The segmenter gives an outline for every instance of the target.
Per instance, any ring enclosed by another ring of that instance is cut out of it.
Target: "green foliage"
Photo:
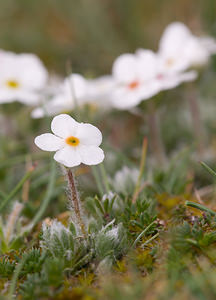
[[[40,271],[43,264],[46,258],[46,252],[42,252],[40,249],[32,248],[27,254],[27,258],[25,262],[24,266],[22,270],[21,275],[22,276],[32,273],[36,273]]]
[[[95,234],[94,241],[95,254],[97,259],[102,260],[107,257],[109,257],[114,260],[116,260],[120,257],[125,253],[127,252],[128,244],[127,232],[121,223],[117,226],[112,226],[113,221],[109,224],[108,224],[97,233]]]
[[[62,284],[63,280],[63,263],[60,259],[54,258],[47,258],[40,273],[29,274],[28,273],[27,278],[20,286],[20,290],[21,294],[25,300],[35,299],[35,300],[40,298],[41,297],[51,297],[58,291]]]
[[[184,152],[180,153],[171,161],[166,170],[156,169],[154,170],[153,175],[153,187],[156,193],[163,193],[165,192],[169,194],[180,195],[184,193],[186,188],[186,187],[190,181],[187,177],[187,174],[190,161],[189,160],[189,152],[187,151],[182,151]]]
[[[5,278],[11,278],[11,274],[12,275],[15,268],[15,263],[14,261],[10,262],[9,258],[5,257],[3,257],[0,261],[0,277]]]

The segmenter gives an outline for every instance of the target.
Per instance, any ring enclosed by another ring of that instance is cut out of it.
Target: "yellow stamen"
[[[168,67],[173,65],[174,63],[174,59],[170,58],[166,60],[166,63]]]
[[[8,80],[7,79],[6,84],[9,88],[15,89],[19,87],[19,83],[15,80]]]
[[[68,145],[73,146],[78,146],[80,142],[80,140],[78,138],[71,136],[69,137],[65,140]]]

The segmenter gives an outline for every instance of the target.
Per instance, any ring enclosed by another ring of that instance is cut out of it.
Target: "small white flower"
[[[154,53],[155,63],[156,67],[155,68],[154,77],[151,79],[155,81],[159,91],[172,89],[184,82],[194,81],[197,77],[197,72],[193,71],[184,72],[179,69],[180,70],[176,69],[170,70],[169,66],[164,65],[164,61],[161,57],[161,56]],[[144,49],[138,49],[136,52],[137,56],[145,58],[146,56],[146,50]]]
[[[73,110],[76,105],[81,105],[84,101],[84,97],[86,96],[87,88],[87,84],[85,78],[78,74],[71,74],[70,76],[66,78],[62,84],[60,85],[58,93],[49,101],[43,106],[45,107],[40,107],[33,110],[31,114],[33,118],[39,118],[44,117],[44,115],[52,116],[66,111],[70,111]]]
[[[113,76],[104,76],[94,79],[86,79],[78,74],[72,74],[70,77],[66,78],[64,82],[60,88],[58,93],[48,102],[43,107],[39,107],[33,110],[31,116],[34,118],[41,118],[45,115],[53,116],[66,111],[72,111],[75,107],[75,105],[82,106],[88,103],[100,108],[107,109],[111,107],[110,100],[110,92],[114,84]]]
[[[158,53],[161,59],[162,66],[171,72],[179,71],[183,71],[190,67],[195,66],[199,66],[207,63],[208,59],[212,54],[216,53],[216,42],[213,38],[207,37],[198,37],[194,36],[186,26],[182,23],[178,22],[175,22],[168,25],[165,30],[161,38],[159,45],[159,51]]]
[[[195,71],[183,73],[177,71],[170,73],[167,68],[163,67],[161,63],[161,57],[152,51],[143,49],[139,49],[135,54],[123,54],[114,62],[113,69],[113,74],[116,84],[111,94],[113,106],[120,109],[129,109],[138,105],[141,101],[149,99],[161,91],[164,90],[173,88],[185,81],[190,81],[195,79],[197,75]]]
[[[155,80],[152,80],[155,76],[157,68],[157,61],[155,56],[152,51],[146,50],[145,56],[141,56],[132,54],[124,54],[119,56],[115,61],[113,65],[113,71],[112,71],[115,82],[116,80],[116,85],[112,92],[112,98],[113,106],[120,109],[129,109],[137,105],[142,101],[150,98],[159,92],[159,86]]]
[[[44,66],[40,60],[36,55],[32,54],[17,54],[1,50],[0,53],[0,103],[7,103],[17,101],[30,105],[38,103],[39,99],[39,92],[44,88],[48,78],[48,74]]]
[[[94,104],[100,108],[104,108],[106,109],[111,107],[111,97],[110,97],[112,89],[114,88],[115,82],[112,76],[107,75],[103,76],[102,76],[95,79],[91,79],[87,80],[87,93],[85,101],[87,103]]]
[[[51,129],[54,134],[48,133],[43,134],[35,138],[35,144],[43,150],[48,151],[56,151],[54,158],[56,161],[68,167],[72,167],[77,166],[83,163],[87,165],[95,165],[101,163],[104,159],[104,154],[103,150],[99,147],[102,141],[102,135],[99,129],[92,125],[87,123],[80,123],[76,122],[73,118],[66,114],[61,114],[53,118],[51,125]]]

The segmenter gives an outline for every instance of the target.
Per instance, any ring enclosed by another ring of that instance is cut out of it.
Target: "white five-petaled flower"
[[[40,99],[39,92],[44,88],[48,78],[48,74],[44,66],[40,60],[36,55],[32,54],[17,54],[1,50],[0,53],[0,103],[7,103],[15,101],[21,102],[25,104],[33,105],[37,103]]]
[[[112,103],[114,107],[121,109],[129,109],[138,105],[141,101],[149,99],[161,91],[164,90],[173,88],[185,81],[190,81],[196,79],[196,72],[193,71],[184,73],[176,72],[171,73],[161,66],[160,57],[152,51],[143,49],[139,49],[135,54],[124,54],[118,57],[114,63],[113,68],[113,75],[116,83],[111,94]]]
[[[111,97],[110,99],[111,92],[115,85],[115,81],[113,77],[110,75],[105,75],[94,79],[88,79],[87,82],[87,93],[86,97],[85,102],[88,103],[95,105],[95,106],[103,109],[107,109],[111,107]]]
[[[42,107],[39,107],[33,110],[31,116],[34,118],[40,118],[46,115],[52,116],[66,111],[68,112],[73,110],[76,105],[80,107],[86,104],[89,104],[97,107],[106,109],[110,107],[110,92],[114,84],[113,76],[104,76],[94,79],[86,79],[82,76],[78,74],[72,74],[65,79],[63,83],[60,87],[56,95]]]
[[[118,57],[114,62],[112,71],[115,82],[116,80],[116,85],[113,90],[111,95],[113,106],[120,109],[128,109],[133,107],[139,104],[143,100],[151,98],[154,95],[158,93],[159,89],[157,82],[153,80],[156,70],[156,65],[155,58],[152,51],[146,50],[146,55],[141,56],[132,54],[123,54]]]
[[[95,165],[101,163],[104,159],[104,154],[103,150],[99,147],[102,141],[102,135],[99,129],[92,125],[87,123],[79,123],[70,116],[66,114],[61,114],[53,118],[51,125],[51,129],[54,134],[49,133],[45,133],[35,138],[35,144],[43,150],[48,151],[56,151],[54,158],[56,161],[68,167],[72,167],[77,166],[83,163],[87,165]]]
[[[160,55],[162,67],[173,73],[173,71],[183,71],[190,67],[199,66],[206,64],[208,60],[211,55],[216,53],[216,40],[210,37],[197,37],[193,35],[186,25],[179,22],[175,22],[168,25],[165,30],[162,36],[159,44],[159,48],[158,55]]]
[[[56,115],[60,113],[73,110],[76,105],[80,105],[83,103],[87,88],[85,78],[79,74],[72,74],[66,78],[60,86],[58,92],[54,95],[52,99],[46,103],[43,107],[39,107],[33,110],[32,113],[32,117],[35,118],[40,118],[44,116],[45,115],[51,116]]]

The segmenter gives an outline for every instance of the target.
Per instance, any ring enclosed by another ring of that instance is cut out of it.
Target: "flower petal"
[[[110,106],[110,93],[115,86],[115,82],[113,77],[111,76],[106,75],[100,77],[96,79],[89,79],[87,83],[88,83],[88,88],[86,97],[83,102],[89,103],[93,103],[102,108],[109,108]]]
[[[165,53],[168,54],[179,54],[185,46],[185,41],[186,43],[188,39],[190,39],[192,35],[190,31],[183,23],[179,22],[173,22],[166,27],[162,36],[160,40],[159,47],[159,52]]]
[[[137,79],[137,71],[139,64],[138,64],[136,56],[132,54],[121,54],[114,62],[112,71],[115,79],[121,82],[129,82],[133,81]]]
[[[63,86],[64,91],[69,98],[70,101],[74,103],[74,98],[75,96],[76,100],[80,101],[81,98],[84,97],[87,91],[87,82],[83,76],[79,74],[71,74],[71,75],[67,77],[64,81]]]
[[[100,130],[96,127],[90,124],[86,123],[81,123],[78,125],[77,132],[77,138],[79,138],[81,146],[82,145],[89,145],[98,146],[101,144],[102,140],[102,135]]]
[[[19,72],[19,77],[23,85],[29,88],[34,89],[40,89],[44,87],[48,79],[48,73],[46,69],[41,61],[36,55],[32,54],[18,54],[14,57],[15,65],[18,70],[22,70],[22,72]]]
[[[142,81],[154,78],[156,76],[158,69],[158,56],[153,51],[144,49],[138,49],[136,52],[137,59],[139,60],[138,69],[139,75],[139,79],[140,77]]]
[[[174,22],[167,26],[163,34],[159,44],[159,54],[160,60],[159,64],[162,71],[167,72],[165,71],[172,72],[177,72],[186,70],[190,66],[191,62],[186,52],[188,47],[189,42],[193,36],[189,29],[182,23],[178,22]]]
[[[166,76],[160,80],[161,90],[167,90],[172,89],[176,87],[182,83],[185,82],[187,82],[195,80],[197,77],[197,72],[193,71],[189,71],[189,72],[182,73],[178,74],[178,73],[174,75],[174,74],[170,76]]]
[[[101,163],[104,159],[104,153],[102,149],[96,146],[83,146],[83,145],[79,147],[79,151],[81,158],[82,163],[86,164],[87,165],[95,165]]]
[[[201,66],[206,64],[211,54],[209,50],[205,47],[199,38],[193,37],[188,41],[187,46],[185,52],[192,66]]]
[[[202,37],[198,38],[199,42],[209,53],[210,54],[215,54],[216,52],[216,39],[206,36],[208,37]]]
[[[62,164],[67,167],[72,167],[80,165],[81,161],[81,157],[78,150],[78,146],[77,148],[75,147],[67,146],[62,149],[56,152],[55,156],[54,154],[54,159],[58,162]]]
[[[125,87],[121,87],[116,89],[111,93],[111,99],[113,107],[120,109],[129,109],[138,105],[142,100],[142,99],[139,94],[139,93],[132,91],[127,91],[129,90]]]
[[[156,80],[150,80],[144,84],[143,83],[140,87],[135,90],[130,90],[126,87],[122,87],[114,90],[111,96],[112,98],[112,102],[113,106],[119,109],[129,109],[134,107],[140,104],[141,101],[149,99],[160,91],[160,86],[157,82]]]
[[[19,90],[14,91],[9,89],[1,88],[0,89],[0,103],[8,103],[16,101],[26,104],[33,105],[38,104],[39,97],[36,93],[19,89]]]
[[[75,121],[72,117],[66,114],[61,114],[53,118],[51,125],[51,129],[55,135],[56,135],[62,138],[67,138],[67,137],[75,135],[77,127],[79,123]]]
[[[62,148],[65,144],[64,140],[50,133],[46,133],[36,137],[34,141],[37,146],[43,150],[48,151],[56,151]]]

